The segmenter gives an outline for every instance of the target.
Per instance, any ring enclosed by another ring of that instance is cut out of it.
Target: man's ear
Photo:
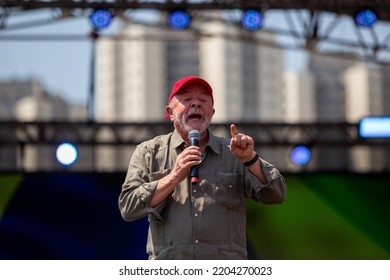
[[[173,112],[173,111],[172,107],[169,105],[168,104],[165,108],[167,113],[171,119]]]

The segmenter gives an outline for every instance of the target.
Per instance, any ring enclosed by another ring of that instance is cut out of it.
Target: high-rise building
[[[167,95],[166,90],[166,48],[164,41],[156,38],[164,37],[159,29],[144,25],[132,24],[123,28],[119,34],[120,40],[106,39],[98,40],[96,55],[96,114],[96,120],[106,122],[149,122],[162,120],[164,115]],[[126,168],[129,158],[122,155],[129,154],[128,147],[110,147],[102,146],[96,148],[96,161],[95,168],[98,170],[113,171]],[[99,134],[102,140],[110,135]]]
[[[346,94],[343,76],[344,72],[350,67],[355,64],[357,60],[341,53],[334,53],[326,55],[316,54],[311,55],[309,63],[309,71],[314,76],[316,81],[315,86],[315,94],[317,114],[316,118],[318,122],[335,123],[335,128],[331,130],[319,130],[317,135],[323,139],[331,139],[343,141],[347,141],[346,136],[340,129],[337,129],[337,123],[345,122]],[[336,147],[320,147],[316,153],[315,165],[322,170],[346,170],[351,169],[349,158],[349,153],[347,147]]]
[[[11,81],[7,82],[0,82],[0,119],[9,121],[10,120],[16,120],[16,116],[15,107],[18,101],[23,98],[30,95],[35,91],[41,91],[41,85],[36,81]],[[0,169],[5,170],[13,170],[18,169],[21,164],[22,147],[19,145],[2,145],[0,148]],[[17,137],[14,135],[7,135],[8,138],[12,138]]]
[[[40,82],[35,79],[30,81],[13,81],[0,83],[0,108],[1,120],[28,121],[64,121],[69,120],[70,111],[72,114],[71,119],[76,120],[85,119],[86,114],[86,110],[80,106],[67,104],[61,97],[47,93]],[[0,169],[5,170],[10,170],[21,169],[29,171],[40,170],[57,170],[63,168],[56,162],[55,147],[51,145],[13,145],[9,146],[2,146],[0,150]],[[86,168],[91,163],[88,160],[88,149],[84,148],[81,152],[82,156],[75,166],[75,168]],[[6,137],[13,137],[11,134]]]
[[[251,34],[244,34],[240,27],[226,24],[223,19],[218,17],[201,25],[201,29],[213,35],[201,38],[199,43],[200,49],[199,61],[201,74],[212,83],[215,94],[215,102],[216,112],[213,120],[217,122],[236,121],[279,122],[283,120],[281,99],[283,90],[282,86],[283,64],[282,50],[276,48],[268,47],[261,44],[262,39],[272,40],[274,35],[258,32]]]
[[[213,13],[215,19],[202,23],[199,28],[204,32],[207,31],[210,36],[201,37],[199,42],[200,54],[199,58],[200,72],[201,76],[208,80],[212,86],[214,91],[214,99],[216,111],[213,118],[214,122],[226,122],[227,120],[234,121],[243,119],[244,111],[243,112],[244,102],[242,71],[243,67],[242,54],[242,45],[240,41],[232,39],[239,35],[237,28],[226,25],[221,18],[219,18],[217,13]]]
[[[347,142],[347,135],[337,128],[337,123],[349,122],[352,123],[358,123],[362,117],[369,116],[377,116],[388,115],[390,111],[386,95],[386,83],[385,68],[373,67],[362,62],[356,57],[339,53],[334,53],[329,56],[321,55],[312,55],[310,61],[310,71],[315,76],[316,82],[317,121],[322,122],[335,122],[335,129],[330,129],[326,131],[318,131],[319,137],[324,138],[339,140]],[[317,166],[322,170],[326,169],[331,170],[348,170],[361,172],[376,171],[381,171],[388,168],[387,152],[384,147],[361,146],[349,147],[321,147],[317,154]]]
[[[300,73],[288,71],[284,73],[283,87],[284,85],[284,95],[282,99],[284,104],[284,111],[282,115],[284,116],[284,121],[288,123],[312,123],[316,121],[317,115],[316,103],[315,94],[315,81],[313,76],[309,72]]]
[[[23,98],[31,95],[35,96],[40,95],[43,91],[42,85],[36,80],[30,80],[28,81],[5,81],[0,83],[0,119],[4,120],[17,119],[15,107],[19,100]]]
[[[288,71],[284,73],[283,80],[284,95],[282,99],[283,101],[283,110],[284,122],[291,124],[314,123],[317,117],[316,113],[315,86],[315,81],[313,76],[307,72],[300,73],[296,72]],[[292,163],[289,157],[287,157],[285,152],[284,159],[285,169],[293,171],[299,171],[303,168]],[[294,131],[288,138],[294,142],[298,142],[306,136],[299,131]],[[309,165],[304,167],[306,169],[316,169],[314,158]],[[290,147],[291,150],[294,147]]]
[[[358,123],[361,118],[369,116],[382,116],[385,112],[383,91],[382,74],[380,69],[369,67],[362,63],[356,63],[348,68],[344,74],[346,97],[346,106],[345,111],[346,121],[354,123]],[[357,146],[350,148],[350,164],[354,170],[362,172],[373,171],[380,171],[384,169],[385,163],[385,147]]]
[[[356,60],[352,60],[345,55],[336,53],[335,54],[329,55],[314,54],[310,57],[309,68],[310,73],[315,77],[316,83],[315,92],[316,90],[316,96],[317,120],[321,122],[345,122],[345,86],[343,77],[343,73],[350,67],[356,63]]]
[[[381,68],[382,80],[382,87],[383,93],[382,95],[383,113],[384,116],[390,116],[390,78],[389,80],[390,74],[390,66],[386,66],[388,67],[383,67]],[[385,171],[390,171],[390,150],[388,147],[384,153],[385,163]]]
[[[160,120],[163,115],[165,106],[162,102],[163,99],[161,95],[165,93],[166,87],[166,62],[165,64],[166,51],[164,43],[160,40],[153,39],[156,36],[161,36],[161,30],[143,25],[132,24],[121,30],[119,36],[124,39],[119,40],[101,39],[97,45],[96,68],[96,119],[100,121],[130,121],[134,122],[153,121]]]
[[[165,44],[166,46],[166,61],[165,61],[167,69],[166,74],[166,90],[162,93],[163,97],[163,105],[166,105],[167,100],[172,86],[174,82],[180,79],[185,76],[194,75],[200,76],[199,61],[199,46],[197,40],[189,32],[185,31],[166,31],[166,35],[175,35],[175,38],[179,37],[179,40],[166,40]]]

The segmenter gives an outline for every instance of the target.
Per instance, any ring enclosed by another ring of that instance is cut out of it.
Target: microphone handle
[[[190,172],[191,184],[197,184],[199,180],[199,167],[196,165],[191,167]],[[191,146],[195,146],[199,147],[199,139],[197,138],[191,138],[190,141]]]
[[[194,166],[192,167],[191,168],[191,184],[197,184],[199,180],[199,170],[198,166]]]

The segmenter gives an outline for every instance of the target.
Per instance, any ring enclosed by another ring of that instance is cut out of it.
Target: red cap
[[[201,86],[205,88],[206,90],[210,95],[212,99],[213,104],[214,103],[213,96],[213,92],[211,87],[208,82],[203,79],[196,76],[187,76],[183,78],[175,82],[175,83],[171,91],[170,95],[168,99],[168,103],[170,102],[174,95],[178,93],[181,89],[184,86],[196,84]],[[169,118],[169,114],[168,114],[163,117],[165,118]]]

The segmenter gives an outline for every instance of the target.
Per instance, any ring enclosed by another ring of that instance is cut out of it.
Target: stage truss
[[[135,145],[159,135],[172,131],[172,124],[168,122],[158,123],[131,123],[61,122],[2,122],[0,124],[0,145],[16,145],[20,144],[37,145],[55,145],[64,142],[69,142],[79,145],[110,145],[114,146],[123,145]],[[275,123],[236,123],[239,131],[251,135],[258,146],[292,146],[296,145],[319,146],[353,146],[357,145],[380,146],[390,146],[390,139],[366,139],[359,137],[359,124],[353,123],[317,123],[297,124]],[[229,123],[218,123],[211,126],[212,131],[221,136],[230,137]]]
[[[106,1],[82,0],[75,1],[67,0],[50,1],[46,0],[26,0],[22,1],[6,0],[0,0],[0,40],[90,40],[89,34],[77,35],[67,35],[45,34],[41,35],[15,34],[7,32],[30,27],[48,24],[61,20],[88,16],[93,9],[110,9],[116,17],[125,19],[128,23],[135,20],[131,17],[131,11],[144,10],[169,11],[175,9],[185,9],[198,15],[203,11],[212,10],[243,10],[252,8],[259,9],[266,13],[270,11],[283,11],[285,26],[278,26],[268,25],[263,28],[262,32],[269,32],[289,38],[289,42],[275,43],[254,41],[256,43],[270,45],[284,49],[297,50],[305,50],[318,53],[325,53],[323,45],[348,48],[359,51],[361,58],[365,61],[382,65],[390,65],[390,28],[383,32],[383,27],[390,26],[390,0],[275,0],[253,1],[224,0],[194,1],[180,1],[116,0]],[[347,16],[352,18],[359,9],[367,7],[373,9],[378,15],[379,19],[383,23],[381,31],[375,26],[367,29],[351,25],[352,30],[351,34],[345,34],[341,37],[335,36],[334,32]],[[40,9],[50,10],[51,17],[22,23],[12,24],[10,19],[24,13],[28,13]],[[194,29],[193,32],[198,38],[202,36],[212,36],[212,34],[203,34]],[[238,39],[248,40],[251,36],[244,33]],[[159,38],[163,40],[174,40],[178,38]],[[323,20],[326,13],[328,20]]]

